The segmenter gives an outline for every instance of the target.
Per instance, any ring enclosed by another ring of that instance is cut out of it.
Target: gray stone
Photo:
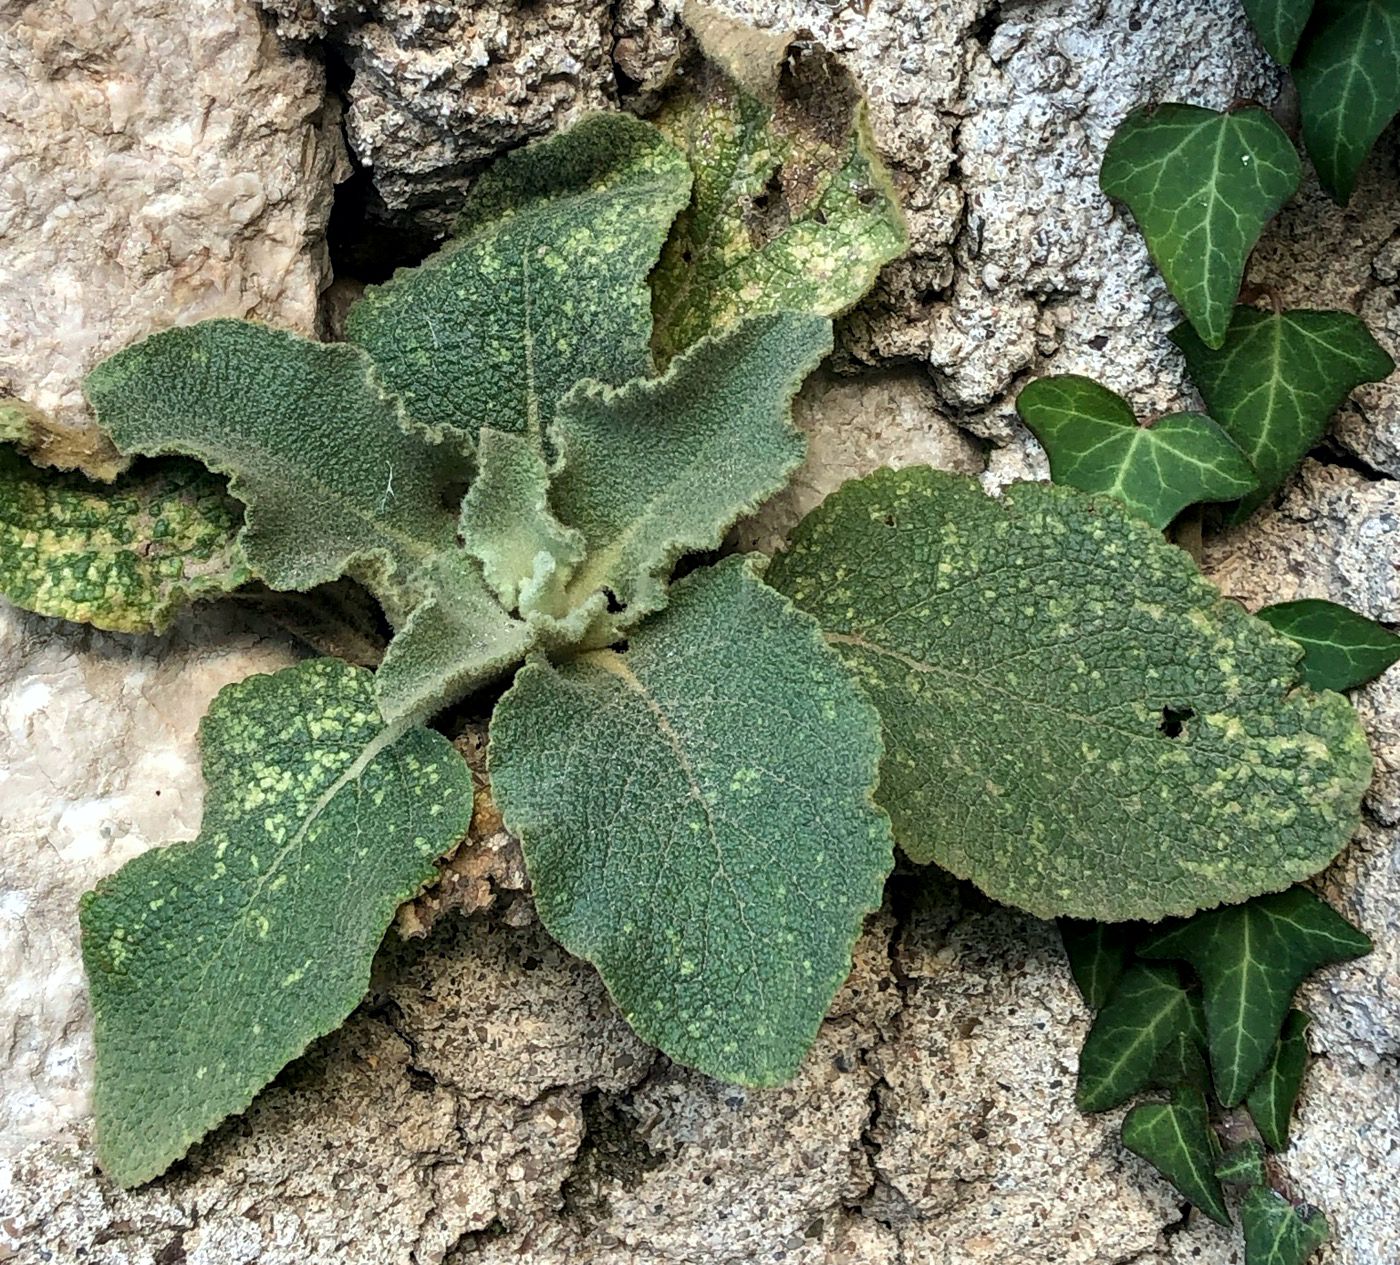
[[[927,464],[967,474],[980,474],[986,462],[981,443],[951,423],[926,375],[914,370],[848,378],[819,371],[805,385],[794,406],[794,420],[809,438],[808,456],[788,487],[770,500],[754,518],[736,527],[734,535],[738,547],[771,553],[783,544],[791,528],[841,484],[885,465]]]
[[[153,329],[212,316],[249,316],[311,333],[316,323],[318,294],[329,279],[324,237],[334,179],[346,169],[336,106],[327,99],[320,64],[280,48],[247,0],[8,0],[0,8],[0,231],[0,394],[16,394],[71,428],[87,425],[80,380],[98,360]]]
[[[347,135],[354,152],[390,210],[416,213],[423,224],[445,231],[467,186],[486,159],[565,125],[587,111],[604,108],[615,100],[615,68],[610,56],[612,37],[607,0],[484,3],[479,0],[384,0],[364,5],[333,0],[262,0],[289,38],[328,37],[338,46],[355,77],[348,91]]]

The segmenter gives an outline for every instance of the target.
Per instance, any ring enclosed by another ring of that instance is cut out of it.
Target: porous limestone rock
[[[433,228],[445,231],[468,184],[486,159],[563,126],[588,111],[604,108],[616,99],[608,0],[505,0],[380,0],[363,4],[348,0],[262,0],[285,36],[294,39],[329,38],[354,75],[348,90],[347,133],[352,149],[390,210],[415,212]]]
[[[916,369],[841,377],[821,370],[805,384],[794,405],[794,421],[809,438],[808,455],[788,486],[764,506],[757,515],[735,527],[734,540],[739,547],[771,553],[783,544],[791,528],[841,484],[886,465],[927,464],[965,474],[981,474],[986,462],[982,443],[950,422],[927,376]]]
[[[0,6],[0,314],[0,394],[16,395],[80,430],[88,420],[79,385],[95,362],[153,329],[212,316],[248,316],[309,332],[316,326],[318,294],[329,279],[323,239],[334,179],[345,170],[337,107],[326,99],[322,66],[280,46],[248,0],[5,0]]]

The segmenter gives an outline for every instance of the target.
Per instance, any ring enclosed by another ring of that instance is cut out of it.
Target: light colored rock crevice
[[[324,235],[334,179],[347,170],[335,102],[328,101],[320,64],[282,49],[247,0],[8,0],[0,6],[0,223],[5,241],[0,268],[0,392],[16,395],[73,427],[88,424],[79,384],[94,363],[152,329],[211,316],[248,316],[312,332],[320,292],[329,279]]]

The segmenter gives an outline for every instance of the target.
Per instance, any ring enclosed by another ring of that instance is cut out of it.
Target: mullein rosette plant
[[[221,691],[200,730],[208,795],[199,837],[142,854],[86,896],[80,918],[97,1027],[97,1154],[110,1177],[129,1187],[157,1176],[358,1004],[395,907],[422,890],[466,833],[474,798],[468,766],[430,722],[464,700],[490,711],[490,791],[524,851],[541,922],[567,949],[593,962],[631,1026],[674,1059],[726,1080],[769,1086],[791,1077],[814,1037],[895,857],[940,866],[1038,917],[1155,921],[1275,892],[1324,868],[1351,836],[1372,765],[1347,700],[1301,681],[1298,645],[1219,595],[1134,507],[1067,486],[1021,485],[991,499],[972,480],[917,466],[849,482],[797,527],[783,555],[712,557],[733,524],[786,484],[805,454],[790,404],[832,345],[831,318],[855,304],[906,240],[892,184],[874,154],[860,98],[834,65],[814,54],[699,62],[651,121],[605,114],[499,161],[474,186],[447,246],[359,301],[342,343],[322,344],[252,323],[217,320],[156,334],[99,365],[86,385],[97,422],[128,466],[109,482],[28,463],[53,438],[40,417],[12,407],[0,473],[0,586],[21,606],[117,630],[161,630],[180,606],[252,583],[299,592],[349,576],[376,597],[394,633],[377,671],[322,657]]]

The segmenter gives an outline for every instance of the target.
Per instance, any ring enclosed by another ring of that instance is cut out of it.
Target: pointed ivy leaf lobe
[[[1128,205],[1169,288],[1204,343],[1218,348],[1224,340],[1247,260],[1265,225],[1297,189],[1302,166],[1290,140],[1268,113],[1256,106],[1221,112],[1187,104],[1167,103],[1135,109],[1121,124],[1108,144],[1101,171],[1102,191]]]

